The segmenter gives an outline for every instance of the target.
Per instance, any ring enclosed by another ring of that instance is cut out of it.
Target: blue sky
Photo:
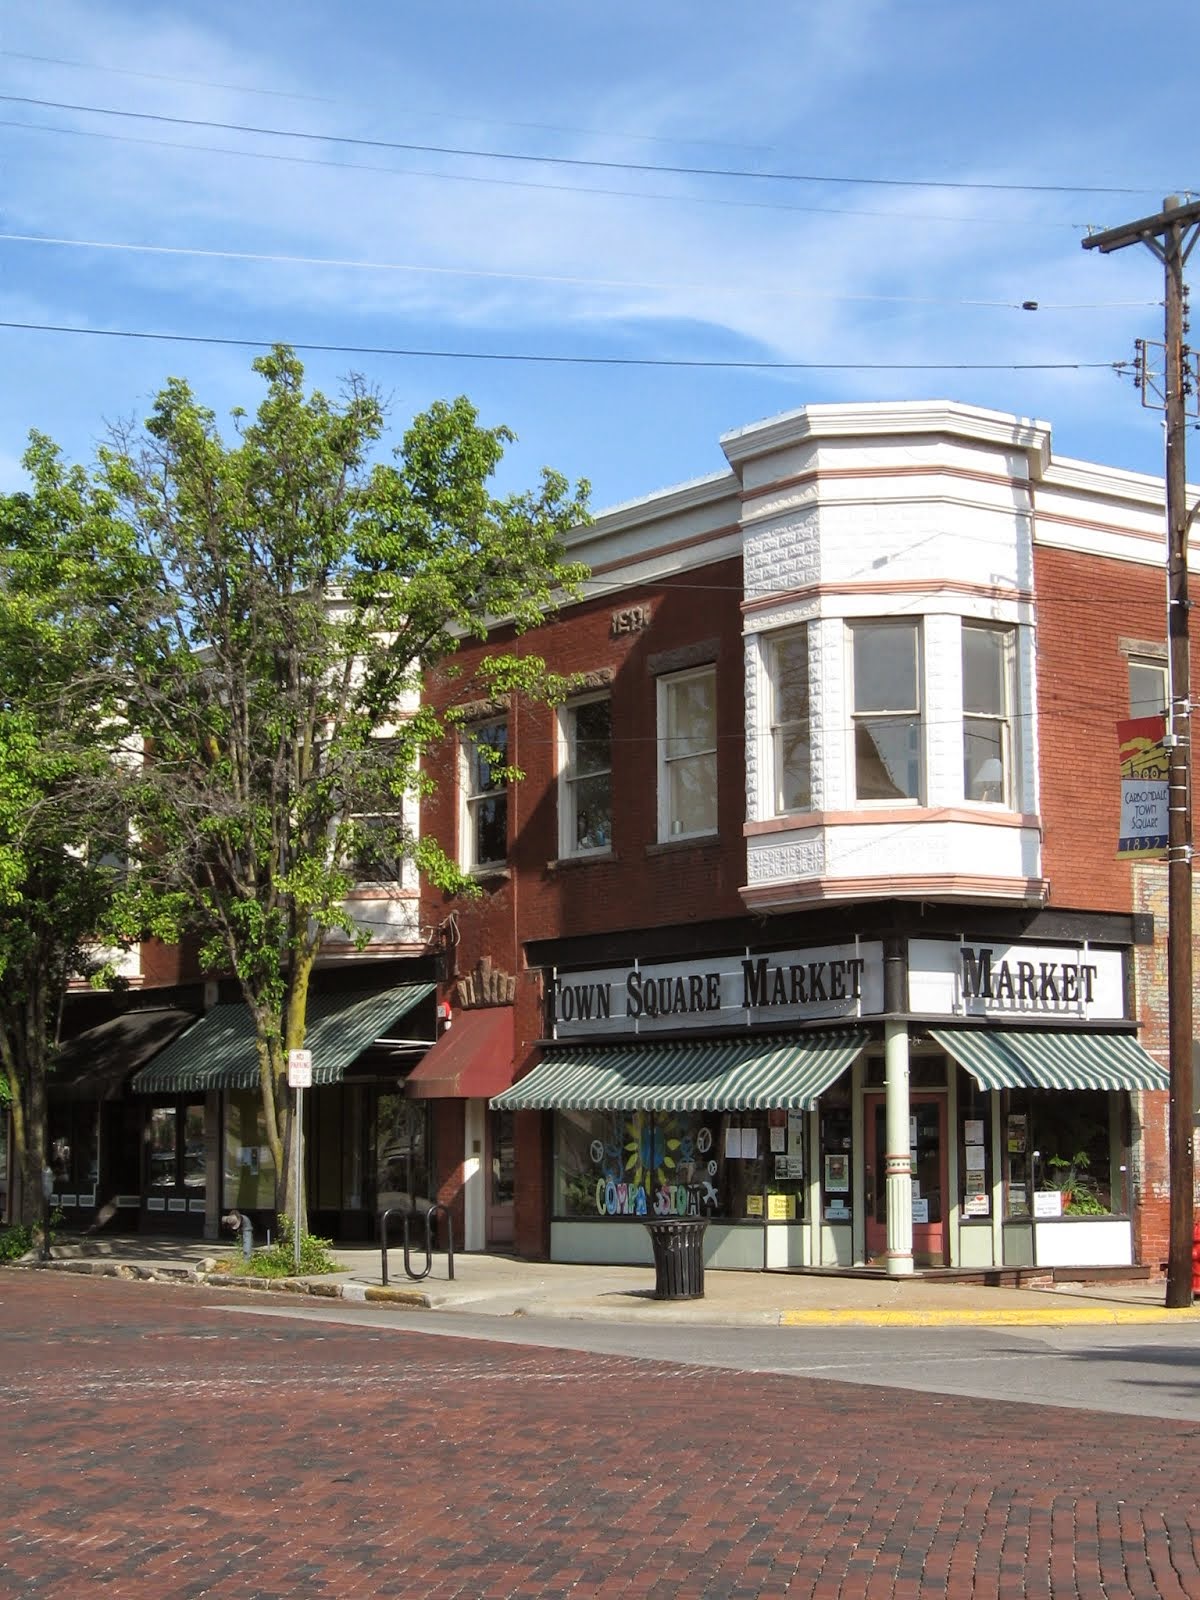
[[[753,0],[739,9],[705,0],[591,3],[331,0],[0,0],[0,320],[266,341],[629,359],[816,363],[809,371],[759,371],[305,354],[310,378],[330,391],[348,370],[361,371],[389,397],[394,431],[434,398],[462,393],[520,436],[504,468],[504,488],[528,484],[544,463],[592,480],[597,509],[723,467],[720,433],[811,401],[949,397],[1049,420],[1057,453],[1159,473],[1162,422],[1107,365],[1129,358],[1138,335],[1161,339],[1162,269],[1141,247],[1106,257],[1079,247],[1087,226],[1110,226],[1158,210],[1164,195],[1200,185],[1194,86],[1200,16],[1195,0],[1016,0]],[[167,375],[183,375],[218,413],[258,400],[249,349],[1,329],[0,488],[16,488],[28,429],[48,431],[72,458],[88,459],[112,420],[142,417]],[[309,140],[151,120],[154,116],[314,134]],[[667,167],[794,175],[789,179],[644,170]],[[866,364],[944,363],[964,370],[862,370]],[[496,159],[499,153],[558,158],[558,163]]]

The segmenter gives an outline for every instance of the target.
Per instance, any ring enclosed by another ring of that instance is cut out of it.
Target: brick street
[[[421,1596],[437,1600],[600,1595],[645,1600],[764,1600],[767,1596],[860,1597],[1200,1597],[1200,1430],[1195,1425],[883,1389],[437,1337],[436,1312],[425,1335],[229,1314],[248,1295],[10,1270],[0,1273],[4,1513],[0,1547],[0,1596],[309,1597]]]

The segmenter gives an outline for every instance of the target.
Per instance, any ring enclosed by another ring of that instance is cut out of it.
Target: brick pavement
[[[0,1534],[0,1596],[226,1597],[230,1600],[392,1596],[485,1600],[592,1595],[632,1600],[874,1600],[925,1597],[1200,1597],[1200,1429],[1189,1425],[678,1366],[380,1330],[229,1316],[230,1295],[110,1280],[0,1271],[0,1460],[4,1513]]]

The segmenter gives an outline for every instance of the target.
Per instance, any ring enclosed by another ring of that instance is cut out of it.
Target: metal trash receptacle
[[[708,1224],[705,1218],[675,1218],[645,1222],[651,1241],[656,1275],[655,1298],[669,1300],[699,1298],[704,1296],[704,1268],[703,1239]]]

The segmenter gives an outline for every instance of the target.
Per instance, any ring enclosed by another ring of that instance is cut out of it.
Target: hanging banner
[[[1165,854],[1168,844],[1168,752],[1165,746],[1165,718],[1160,715],[1117,722],[1116,727],[1120,753],[1121,791],[1121,823],[1116,853],[1118,857],[1147,858]]]

